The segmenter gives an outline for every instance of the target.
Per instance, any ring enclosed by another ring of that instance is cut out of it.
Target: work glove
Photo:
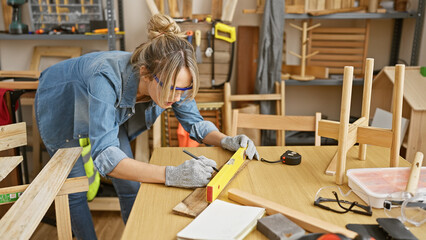
[[[165,185],[168,186],[187,188],[193,188],[202,187],[206,186],[209,182],[213,171],[213,167],[217,166],[216,162],[201,155],[198,159],[193,158],[193,159],[185,161],[185,162],[178,166],[166,166],[166,178]]]
[[[245,152],[246,156],[252,161],[253,157],[259,160],[259,155],[253,142],[250,138],[243,134],[244,135],[238,135],[234,137],[232,137],[228,136],[223,138],[220,143],[221,143],[222,148],[232,151],[237,151],[240,147],[247,148]]]

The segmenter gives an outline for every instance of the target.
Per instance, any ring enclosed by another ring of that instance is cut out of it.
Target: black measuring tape
[[[302,158],[300,154],[296,152],[289,150],[288,150],[283,154],[281,155],[280,160],[274,161],[269,161],[263,158],[261,158],[262,163],[263,162],[272,163],[282,162],[283,164],[292,165],[297,165],[301,163],[301,158]]]

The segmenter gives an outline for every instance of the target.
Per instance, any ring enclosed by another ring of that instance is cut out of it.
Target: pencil
[[[183,150],[183,152],[194,158],[198,160],[199,158],[193,154],[187,151],[188,150]],[[219,172],[219,170],[217,168],[213,167],[212,168],[217,172]]]

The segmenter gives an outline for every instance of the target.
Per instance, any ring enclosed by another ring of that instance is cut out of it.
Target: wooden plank
[[[225,64],[215,63],[215,75],[218,74],[228,74],[229,64]],[[211,64],[208,64],[203,62],[203,63],[198,64],[198,68],[200,73],[207,74],[211,74],[212,70]]]
[[[12,7],[7,4],[7,0],[2,0],[2,9],[4,24],[4,28],[8,33],[9,31],[9,26],[12,20],[12,14],[13,10]]]
[[[92,211],[120,211],[120,205],[118,197],[97,197],[90,202],[88,202],[89,208]]]
[[[329,71],[327,67],[313,66],[306,66],[305,71],[306,75],[311,75],[317,78],[325,78],[325,79],[329,78]],[[282,73],[295,74],[299,74],[300,72],[301,66],[297,65],[287,65],[283,64],[282,67]]]
[[[200,213],[208,206],[208,202],[206,200],[205,202],[206,196],[206,188],[197,188],[181,202],[173,208],[173,213],[177,214],[178,215],[186,216],[195,218]]]
[[[337,47],[335,48],[350,47],[357,48],[365,46],[363,42],[351,41],[315,41],[310,44],[314,47]]]
[[[14,78],[29,78],[38,79],[40,75],[41,72],[39,71],[6,71],[2,70],[1,72],[0,70],[0,77],[3,78],[9,78],[7,77]]]
[[[360,48],[325,48],[313,47],[312,46],[311,51],[319,51],[321,55],[322,54],[328,53],[339,54],[358,54],[362,55],[364,53],[364,49]]]
[[[211,3],[211,11],[212,17],[214,20],[223,18],[222,17],[222,0],[212,0]]]
[[[362,55],[344,54],[320,54],[312,56],[311,61],[319,60],[330,61],[354,61],[363,62],[363,57]]]
[[[337,150],[336,152],[332,158],[329,164],[326,169],[325,173],[328,175],[334,176],[336,172],[337,162]]]
[[[251,114],[239,113],[239,119],[242,119],[237,124],[237,128],[249,128],[275,130],[287,130],[310,131],[315,131],[315,125],[316,121],[314,116],[283,116],[260,114]]]
[[[58,233],[58,239],[67,239],[71,240],[72,238],[71,224],[70,213],[68,195],[66,195],[56,196],[55,201],[56,223],[56,225]]]
[[[171,17],[174,18],[180,17],[179,8],[178,10],[177,0],[168,0],[169,12]]]
[[[187,197],[180,203],[173,208],[173,212],[174,214],[186,216],[191,217],[195,217],[199,215],[208,205],[206,201],[206,187],[204,188],[198,188],[191,192],[189,196]],[[239,174],[251,160],[245,160],[244,162],[239,169],[235,174],[230,180],[228,184]],[[224,194],[224,192],[223,192],[218,195],[220,196]],[[204,191],[203,195],[200,191]]]
[[[306,230],[310,232],[319,232],[340,233],[350,238],[355,238],[357,235],[357,233],[335,225],[317,218],[310,216],[298,211],[293,209],[276,203],[252,194],[233,188],[228,191],[228,198],[238,203],[249,206],[253,206],[265,208],[268,215],[271,215],[276,213],[280,213],[286,216],[292,221]]]
[[[17,82],[11,81],[0,81],[0,88],[11,89],[15,90],[26,89],[37,89],[39,81],[21,81]]]
[[[54,46],[35,46],[34,49],[29,69],[33,71],[39,71],[40,62],[42,57],[54,57],[73,58],[81,56],[82,48],[80,47],[72,47],[68,46],[66,47],[62,46],[58,47]]]
[[[8,125],[0,126],[0,151],[11,149],[17,147],[23,146],[27,144],[26,125],[25,121],[20,123],[17,123]]]
[[[329,28],[325,27],[321,27],[319,28],[315,28],[317,29],[313,30],[313,33],[329,33],[348,34],[364,34],[366,33],[366,29],[364,28],[357,28],[339,27],[333,27]]]
[[[224,8],[222,16],[222,21],[227,22],[232,22],[232,21],[238,0],[228,0]]]
[[[308,14],[312,16],[318,16],[332,14],[337,13],[341,13],[352,12],[363,11],[367,9],[364,7],[343,7],[345,8],[336,9],[318,10],[308,11]]]
[[[263,94],[259,95],[251,94],[240,94],[236,95],[231,95],[230,98],[231,101],[257,101],[274,100],[281,100],[281,95],[279,94]]]
[[[327,67],[331,64],[337,67],[341,67],[350,66],[357,67],[361,68],[362,66],[362,62],[357,62],[339,61],[326,61],[323,60],[319,61],[311,61],[310,65],[321,66]],[[330,72],[331,74],[331,71]]]
[[[183,16],[184,18],[188,18],[192,19],[192,0],[183,0]]]
[[[33,233],[64,183],[75,162],[81,153],[81,147],[75,148],[59,149],[56,153],[39,174],[30,185],[25,192],[3,217],[0,221],[0,233],[3,238],[16,238],[29,239]]]
[[[364,41],[365,39],[365,35],[351,34],[325,34],[319,33],[321,34],[314,33],[311,35],[311,39],[314,40],[330,40],[337,41],[341,40],[352,41]]]
[[[0,181],[2,181],[11,171],[17,167],[20,162],[22,162],[23,158],[22,156],[14,156],[10,157],[0,157]]]
[[[256,75],[257,67],[258,47],[259,31],[259,27],[247,26],[239,26],[237,33],[237,57],[238,61],[236,62],[237,74],[237,81],[236,85],[239,87],[236,90],[236,94],[253,94],[254,92]]]
[[[388,129],[377,128],[369,126],[360,126],[358,129],[358,142],[360,143],[367,144],[384,147],[390,148],[392,143],[392,131]]]

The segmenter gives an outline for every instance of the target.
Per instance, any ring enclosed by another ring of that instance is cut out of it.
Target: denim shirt
[[[142,132],[150,128],[157,118],[165,109],[161,108],[153,101],[136,105],[136,97],[139,80],[139,70],[134,70],[130,62],[131,53],[118,51],[90,53],[77,58],[63,61],[48,68],[40,76],[38,89],[36,95],[36,116],[41,137],[46,146],[55,150],[74,139],[89,137],[92,145],[91,154],[96,167],[103,176],[111,172],[121,160],[128,157],[120,148],[118,136],[119,127],[125,123],[129,140],[133,139]],[[185,130],[189,132],[191,138],[201,143],[205,136],[212,131],[219,131],[212,122],[204,121],[198,110],[195,101],[181,101],[172,104],[175,115]]]

